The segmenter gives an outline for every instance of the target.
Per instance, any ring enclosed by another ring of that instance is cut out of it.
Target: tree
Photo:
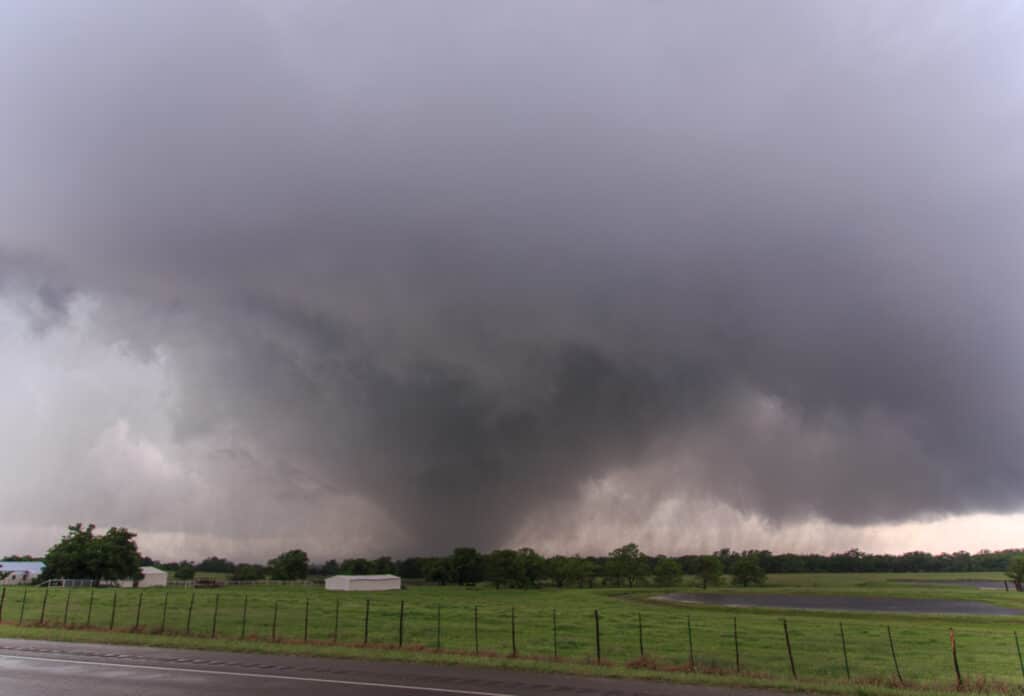
[[[109,580],[136,579],[140,577],[141,558],[134,540],[136,535],[124,528],[111,528],[102,536],[94,535],[95,525],[78,523],[69,527],[67,532],[56,545],[50,548],[44,558],[45,569],[41,579],[64,578],[92,579],[97,582]]]
[[[723,573],[723,565],[721,559],[717,556],[702,556],[699,561],[697,574],[702,581],[705,590],[709,584],[714,585],[718,584]]]
[[[267,566],[273,579],[282,580],[293,580],[304,579],[308,576],[309,564],[308,554],[300,549],[295,549],[283,553],[267,562]]]
[[[508,549],[494,550],[485,557],[485,573],[486,579],[492,582],[497,590],[504,585],[513,584],[516,574],[517,555],[515,551]]]
[[[453,582],[462,585],[475,584],[483,579],[483,558],[475,548],[467,547],[461,547],[453,550],[448,562]]]
[[[625,580],[630,588],[646,572],[646,565],[637,545],[633,543],[629,543],[612,551],[609,555],[608,570],[609,575],[613,577],[619,582]]]
[[[1024,585],[1024,556],[1016,556],[1010,560],[1007,566],[1006,573],[1007,577],[1012,580],[1018,592],[1022,591],[1022,585]]]
[[[659,586],[670,586],[678,584],[682,572],[680,565],[676,561],[661,555],[658,559],[654,569],[654,574],[656,581]]]
[[[205,559],[195,566],[196,571],[212,573],[229,573],[234,572],[235,564],[229,560],[213,556]]]
[[[755,557],[751,555],[744,555],[741,559],[737,561],[733,569],[733,583],[739,585],[746,587],[751,584],[762,585],[765,583],[766,574],[764,570],[760,565]]]
[[[195,577],[196,569],[194,563],[187,561],[181,561],[174,573],[175,578],[181,580],[191,580]]]
[[[362,575],[369,574],[371,569],[370,562],[362,558],[357,558],[353,559],[347,559],[343,560],[340,566],[340,572],[344,574],[355,575]]]
[[[257,564],[249,564],[241,563],[236,565],[232,575],[232,580],[239,581],[256,581],[263,580],[266,576],[266,568]]]

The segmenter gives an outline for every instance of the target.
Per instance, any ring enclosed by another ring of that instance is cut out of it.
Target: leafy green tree
[[[1007,577],[1012,580],[1018,592],[1022,591],[1022,586],[1024,586],[1024,556],[1016,556],[1010,560],[1007,566],[1006,573]]]
[[[267,564],[271,577],[278,580],[298,580],[307,578],[309,567],[309,559],[307,553],[299,549],[295,549],[283,553],[273,559],[269,560]]]
[[[191,580],[195,577],[196,569],[194,563],[187,561],[183,561],[178,564],[177,568],[174,572],[174,578],[181,580]]]
[[[510,585],[514,583],[516,577],[518,560],[516,551],[508,549],[502,549],[493,551],[485,557],[485,573],[486,579],[492,582],[497,590],[504,585]]]
[[[451,564],[451,558],[435,558],[425,561],[424,568],[424,576],[427,581],[433,583],[440,585],[445,585],[454,582],[454,575]]]
[[[234,563],[226,559],[215,556],[211,556],[203,560],[194,567],[198,572],[212,573],[232,573],[235,567]]]
[[[663,556],[659,556],[654,569],[654,574],[656,581],[659,586],[672,586],[678,584],[683,571],[676,560]]]
[[[752,584],[761,585],[765,584],[766,574],[764,570],[758,562],[756,557],[751,555],[745,555],[735,563],[733,570],[733,583],[739,585],[746,587]]]
[[[629,543],[612,551],[609,555],[607,568],[608,574],[620,583],[625,580],[630,588],[646,573],[647,568],[643,557],[635,543]]]
[[[134,539],[136,535],[123,528],[111,528],[102,536],[95,536],[95,524],[84,526],[79,523],[68,527],[68,531],[57,544],[50,548],[44,558],[45,569],[41,579],[64,578],[88,578],[97,582],[109,580],[136,579],[140,577],[141,558]]]
[[[567,582],[570,582],[573,570],[571,559],[561,555],[557,555],[547,559],[545,574],[558,588],[564,587]]]
[[[544,576],[545,568],[545,559],[530,547],[524,547],[515,551],[516,556],[514,578],[514,585],[521,589],[536,587],[540,579]]]
[[[395,564],[390,556],[382,556],[370,562],[371,572],[377,574],[393,574],[395,571]]]
[[[468,547],[461,547],[453,550],[448,562],[453,581],[457,584],[462,585],[475,584],[483,579],[484,571],[484,560],[480,553],[474,548]]]
[[[267,569],[263,566],[256,564],[249,564],[241,563],[236,565],[232,575],[232,580],[239,581],[257,581],[262,580],[266,577]]]
[[[701,579],[703,588],[707,589],[708,585],[717,585],[720,581],[723,571],[723,565],[721,559],[717,556],[702,556],[699,561],[697,575]]]
[[[340,566],[340,573],[350,575],[363,575],[371,573],[371,565],[368,560],[361,558],[347,559],[343,560]]]
[[[340,565],[336,559],[329,559],[320,569],[320,573],[325,576],[332,576],[340,573]]]

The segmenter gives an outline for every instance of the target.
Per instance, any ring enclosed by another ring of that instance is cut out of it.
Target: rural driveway
[[[27,696],[70,694],[77,696],[194,696],[246,696],[262,694],[365,694],[371,696],[606,696],[764,696],[770,692],[756,690],[694,686],[637,680],[607,679],[469,667],[265,655],[90,644],[0,639],[0,693]]]

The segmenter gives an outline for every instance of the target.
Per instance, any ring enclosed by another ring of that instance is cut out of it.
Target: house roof
[[[153,566],[144,566],[139,569],[143,575],[167,575],[167,572],[163,570]]]
[[[333,578],[347,578],[361,580],[383,580],[400,579],[398,576],[390,574],[355,575],[338,574],[340,575],[330,576]]]
[[[0,561],[0,572],[16,572],[27,571],[33,574],[38,574],[42,573],[45,567],[45,563],[33,561],[29,562],[21,561]]]

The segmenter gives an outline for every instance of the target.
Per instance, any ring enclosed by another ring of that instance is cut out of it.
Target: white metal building
[[[164,587],[168,585],[168,573],[158,568],[150,566],[144,566],[139,569],[143,577],[137,583],[132,579],[125,579],[118,581],[117,586],[128,588],[135,587],[141,588],[152,587]]]
[[[0,575],[4,576],[0,581],[1,585],[10,585],[25,584],[33,582],[43,571],[45,567],[42,562],[4,561],[0,561]]]
[[[402,586],[400,577],[389,574],[379,575],[337,575],[326,578],[325,583],[325,589],[335,591],[367,591],[400,590]]]

